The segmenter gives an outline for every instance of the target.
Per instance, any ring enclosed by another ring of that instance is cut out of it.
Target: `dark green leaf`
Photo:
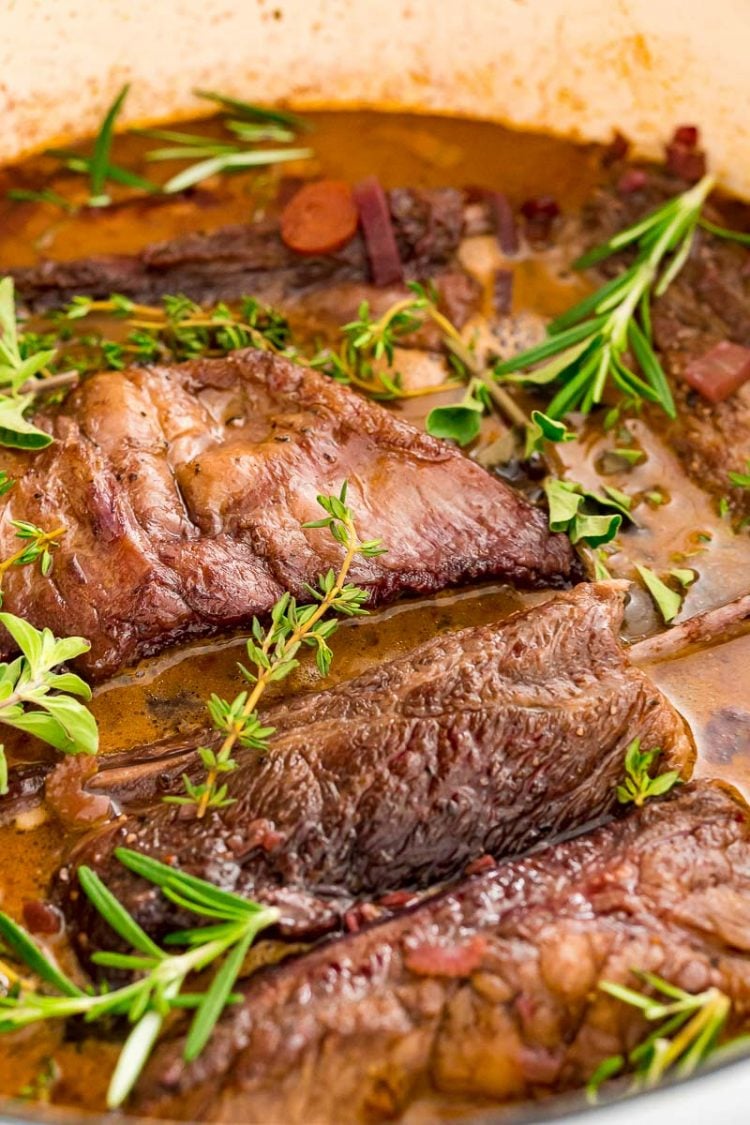
[[[206,1045],[223,1010],[226,1005],[253,939],[255,933],[251,931],[233,947],[216,973],[200,1005],[196,1011],[186,1039],[183,1055],[186,1062],[192,1062],[198,1057]]]
[[[83,864],[78,869],[78,878],[82,888],[89,900],[108,925],[133,948],[159,960],[163,959],[165,955],[102,882],[93,870]]]
[[[0,936],[9,949],[13,951],[31,971],[42,980],[56,988],[63,996],[78,997],[85,995],[41,950],[22,929],[7,915],[0,911]]]
[[[113,102],[106,114],[94,143],[90,166],[90,192],[93,197],[102,196],[107,177],[109,158],[115,123],[129,90],[129,84],[125,84]]]
[[[201,90],[195,89],[194,93],[197,97],[211,101],[252,121],[268,121],[285,126],[296,131],[309,131],[312,125],[303,118],[291,112],[263,107],[212,91]]]

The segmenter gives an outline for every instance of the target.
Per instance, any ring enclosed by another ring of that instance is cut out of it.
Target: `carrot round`
[[[281,215],[281,235],[284,242],[289,248],[301,254],[316,255],[331,253],[343,247],[355,234],[358,223],[358,213],[349,185],[342,181],[332,180],[321,180],[304,185],[287,204]]]

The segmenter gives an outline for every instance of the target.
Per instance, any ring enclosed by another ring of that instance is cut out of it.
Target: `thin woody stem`
[[[353,523],[346,519],[343,523],[346,529],[348,546],[334,585],[321,601],[312,615],[303,623],[297,626],[283,644],[287,651],[300,642],[324,615],[341,592],[353,561],[359,549],[359,544]],[[257,680],[240,713],[233,722],[217,754],[217,760],[221,762],[227,761],[241,733],[246,721],[256,709],[259,701],[271,679],[274,668],[273,662],[269,669],[259,668]],[[212,768],[207,775],[205,787],[197,807],[197,817],[202,818],[206,813],[212,792],[218,778],[218,770]],[[262,646],[263,653],[267,656],[274,642],[274,629],[270,628]]]

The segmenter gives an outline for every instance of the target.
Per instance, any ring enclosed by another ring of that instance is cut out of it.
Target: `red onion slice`
[[[733,394],[750,379],[750,348],[723,340],[701,356],[691,361],[682,373],[683,379],[709,401],[715,404],[723,401]]]
[[[353,190],[354,199],[357,206],[374,284],[380,287],[402,282],[405,277],[393,229],[388,201],[380,182],[374,176],[370,176],[355,186]]]
[[[494,221],[498,244],[505,255],[515,255],[519,249],[519,240],[518,231],[513,211],[506,196],[500,192],[490,192],[488,198],[489,206]]]
[[[513,282],[513,274],[511,270],[501,268],[495,271],[493,282],[493,303],[495,311],[499,316],[506,316],[510,315],[512,308]]]

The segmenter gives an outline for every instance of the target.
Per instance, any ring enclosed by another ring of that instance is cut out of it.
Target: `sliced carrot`
[[[321,180],[304,185],[292,198],[283,211],[281,217],[281,236],[287,246],[298,253],[308,255],[317,255],[331,253],[343,247],[355,234],[358,223],[358,212],[348,183],[336,180]]]

